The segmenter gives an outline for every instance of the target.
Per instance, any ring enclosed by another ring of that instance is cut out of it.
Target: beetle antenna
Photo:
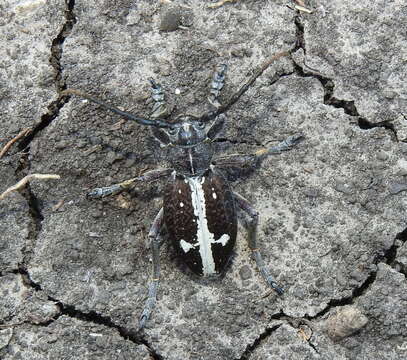
[[[135,116],[132,114],[121,110],[115,107],[89,95],[85,93],[78,90],[72,89],[68,89],[61,91],[60,95],[64,96],[75,95],[84,98],[101,106],[106,109],[107,109],[127,119],[135,121],[140,124],[143,125],[156,126],[154,127],[166,128],[171,127],[169,123],[163,120],[157,119],[146,119]]]
[[[240,88],[239,90],[234,93],[226,104],[220,106],[215,110],[207,112],[200,117],[200,120],[206,122],[212,120],[219,115],[228,111],[230,107],[236,103],[239,99],[250,87],[263,72],[274,62],[282,57],[286,57],[290,56],[290,51],[284,51],[273,55],[270,59],[266,60]],[[275,78],[272,83],[278,80]]]

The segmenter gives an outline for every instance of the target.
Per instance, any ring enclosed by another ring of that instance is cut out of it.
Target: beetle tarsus
[[[143,330],[148,319],[146,315],[143,314],[140,318],[139,322],[138,331],[139,331]]]
[[[270,287],[271,287],[280,295],[282,295],[284,293],[284,289],[279,286],[274,280],[271,276],[268,276],[267,280],[266,280]]]
[[[160,275],[160,261],[159,252],[161,241],[160,233],[163,222],[164,214],[163,208],[162,207],[154,220],[149,233],[149,238],[151,242],[152,252],[152,267],[153,265],[152,274],[153,277],[149,284],[148,293],[148,297],[145,304],[142,314],[139,321],[139,331],[144,327],[150,316],[152,311],[155,307]]]
[[[87,193],[87,198],[95,199],[102,198],[109,196],[116,195],[132,187],[137,181],[144,182],[150,182],[169,175],[173,170],[171,169],[155,169],[150,171],[149,171],[138,177],[129,179],[122,182],[105,187],[100,188],[96,188]]]
[[[102,198],[120,193],[124,189],[118,184],[116,184],[111,186],[100,188],[96,188],[87,193],[87,198],[94,199]]]
[[[145,326],[150,317],[151,313],[153,310],[155,306],[156,302],[156,298],[158,287],[158,280],[152,280],[150,284],[149,285],[148,298],[147,298],[141,317],[140,315],[138,330],[142,330]]]
[[[220,103],[218,99],[219,96],[221,91],[224,86],[227,68],[227,64],[219,64],[221,65],[217,66],[213,75],[211,83],[210,93],[208,97],[208,101],[216,108],[219,108],[221,104]]]
[[[154,102],[152,112],[150,116],[150,117],[154,119],[161,118],[165,118],[169,116],[170,115],[170,111],[168,106],[165,100],[165,95],[161,85],[153,80],[154,79],[149,79],[149,81],[151,85],[151,94],[152,92],[151,98],[152,98]]]
[[[277,285],[273,278],[269,273],[263,260],[260,252],[257,246],[257,229],[259,213],[250,204],[244,197],[239,194],[234,192],[233,194],[237,204],[250,218],[250,221],[248,225],[248,243],[249,247],[252,251],[253,257],[262,276],[266,283],[276,291],[280,296],[283,292],[281,287]]]
[[[291,136],[281,142],[275,146],[268,148],[261,149],[257,151],[256,151],[255,155],[259,157],[264,157],[268,155],[274,154],[278,154],[282,152],[290,150],[304,139],[304,136],[301,134],[297,134],[292,136]]]

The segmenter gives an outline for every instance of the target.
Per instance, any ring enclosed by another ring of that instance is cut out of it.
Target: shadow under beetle
[[[142,175],[111,186],[95,189],[88,193],[89,198],[101,198],[119,193],[130,188],[138,181],[150,182],[165,177],[171,178],[165,189],[163,205],[154,220],[149,233],[152,251],[153,276],[149,285],[148,296],[139,323],[139,330],[144,327],[155,305],[160,275],[160,267],[159,250],[161,242],[160,232],[164,224],[168,232],[169,238],[181,259],[195,274],[208,277],[223,273],[230,258],[236,241],[237,229],[236,206],[248,214],[250,218],[248,225],[248,244],[261,274],[265,281],[279,294],[284,293],[269,273],[261,257],[256,240],[258,213],[245,198],[231,190],[219,170],[231,167],[254,167],[266,156],[290,149],[302,139],[302,135],[294,135],[273,147],[245,155],[233,155],[212,159],[214,152],[213,144],[222,129],[226,119],[225,113],[255,81],[271,63],[281,57],[290,55],[286,51],[277,54],[264,63],[230,99],[226,104],[220,105],[218,97],[225,81],[226,65],[220,65],[215,69],[208,98],[214,109],[198,117],[184,114],[177,117],[174,122],[165,121],[169,114],[162,87],[151,79],[153,105],[153,110],[150,119],[141,118],[123,111],[78,90],[70,89],[62,91],[61,95],[76,95],[87,99],[127,119],[133,120],[142,125],[152,126],[153,135],[160,143],[161,147],[172,147],[171,168],[151,170]]]

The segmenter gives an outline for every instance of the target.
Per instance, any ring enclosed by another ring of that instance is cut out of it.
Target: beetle
[[[151,126],[153,135],[163,149],[168,149],[171,168],[151,170],[140,176],[110,186],[94,189],[87,194],[88,198],[95,199],[117,194],[132,187],[137,182],[149,182],[166,177],[171,178],[164,190],[163,205],[154,220],[148,235],[152,251],[152,279],[149,285],[147,299],[139,321],[139,330],[143,329],[155,305],[160,276],[160,267],[159,250],[161,242],[161,230],[165,226],[171,243],[182,260],[192,272],[200,276],[213,277],[223,273],[229,261],[236,241],[237,231],[237,208],[241,209],[249,216],[248,229],[248,244],[261,275],[270,287],[280,294],[284,292],[268,272],[257,245],[256,233],[259,214],[242,196],[232,191],[221,170],[232,167],[255,167],[265,156],[282,152],[290,149],[302,140],[302,134],[295,134],[273,147],[245,155],[231,155],[214,159],[214,144],[226,121],[225,113],[256,80],[272,62],[284,56],[289,56],[289,52],[282,52],[275,55],[263,64],[259,68],[223,106],[219,101],[219,95],[224,85],[227,66],[223,64],[216,67],[212,79],[208,99],[214,109],[199,116],[185,114],[179,115],[173,122],[167,119],[170,114],[162,87],[153,80],[150,80],[152,93],[153,109],[149,119],[139,117],[121,110],[83,92],[73,89],[67,89],[61,92],[62,96],[75,95],[89,100],[127,119],[135,121],[140,124]]]

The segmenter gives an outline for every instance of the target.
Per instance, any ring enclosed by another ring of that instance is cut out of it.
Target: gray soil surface
[[[0,359],[211,359],[407,359],[407,86],[405,81],[407,62],[407,5],[405,1],[305,1],[311,13],[293,11],[294,1],[236,0],[211,9],[209,0],[115,0],[41,0],[23,1],[3,0],[0,5],[0,150],[23,130],[29,128],[31,132],[13,144],[0,161],[0,193],[30,173],[59,174],[60,180],[37,180],[0,202]],[[100,200],[86,199],[88,190],[123,181],[164,165],[148,128],[118,117],[83,99],[58,95],[65,88],[80,89],[139,116],[148,117],[151,112],[149,78],[161,82],[175,115],[182,113],[200,114],[210,109],[206,99],[214,66],[223,63],[228,65],[227,81],[220,98],[224,103],[265,60],[284,49],[292,54],[272,64],[228,112],[228,123],[218,145],[219,154],[250,153],[275,144],[293,134],[304,133],[304,141],[288,152],[266,158],[256,170],[231,174],[231,186],[260,212],[258,239],[266,265],[286,291],[282,297],[269,290],[259,275],[247,245],[245,226],[240,226],[233,262],[223,277],[210,283],[188,273],[166,242],[161,249],[161,281],[156,309],[143,332],[135,330],[146,299],[152,257],[146,240],[149,228],[162,203],[163,181],[137,185],[132,191]]]

